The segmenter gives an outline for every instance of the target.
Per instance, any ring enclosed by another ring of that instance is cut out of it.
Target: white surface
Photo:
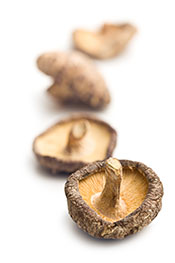
[[[0,12],[0,27],[1,47],[0,51],[1,123],[1,138],[0,219],[0,261],[4,263],[19,262],[43,262],[108,262],[112,261],[121,262],[166,262],[168,257],[172,263],[174,259],[174,189],[175,185],[174,168],[175,128],[174,122],[175,102],[175,88],[174,69],[175,53],[174,28],[175,24],[174,7],[174,1],[149,0],[145,1],[136,0],[120,1],[74,1],[50,1],[9,1],[1,1]],[[163,209],[155,220],[141,232],[120,241],[112,241],[96,240],[77,228],[67,213],[67,206],[64,191],[65,176],[55,177],[41,169],[35,159],[31,150],[33,138],[56,121],[70,113],[59,108],[45,92],[46,88],[50,82],[49,78],[40,73],[35,66],[35,59],[41,52],[57,49],[68,50],[71,45],[71,31],[77,27],[94,28],[106,21],[129,21],[135,24],[139,30],[137,35],[123,54],[117,58],[109,61],[102,61],[97,63],[107,82],[113,97],[113,101],[107,110],[96,114],[109,122],[118,130],[118,146],[114,155],[119,158],[141,161],[155,170],[163,182],[165,193],[163,200]]]

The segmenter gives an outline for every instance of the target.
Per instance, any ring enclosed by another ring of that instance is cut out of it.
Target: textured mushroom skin
[[[159,178],[152,169],[148,167],[142,163],[125,160],[120,160],[123,167],[133,167],[137,169],[144,174],[149,184],[148,188],[148,192],[145,199],[140,207],[120,221],[113,222],[109,222],[104,220],[93,210],[88,206],[82,198],[80,194],[78,185],[79,181],[92,174],[103,169],[106,163],[103,161],[94,162],[72,174],[68,179],[65,185],[65,193],[67,197],[68,207],[69,213],[72,218],[77,224],[80,228],[87,232],[91,235],[98,238],[115,239],[121,239],[131,234],[133,234],[139,231],[144,227],[148,225],[157,215],[161,209],[162,203],[163,190],[163,186]]]
[[[33,143],[33,151],[38,160],[41,165],[42,166],[49,170],[50,172],[54,174],[63,173],[70,173],[74,172],[84,166],[89,164],[81,161],[67,161],[52,157],[48,156],[45,156],[38,154],[35,148],[35,142],[39,136],[43,135],[45,132],[46,134],[49,129],[43,133],[36,137]],[[80,120],[83,118],[90,121],[93,121],[100,124],[107,126],[111,134],[111,137],[109,145],[107,150],[105,159],[109,158],[112,154],[116,145],[117,141],[117,134],[115,130],[108,124],[105,122],[87,114],[78,114],[76,115],[61,121],[56,124],[62,124],[72,120]]]
[[[47,91],[54,97],[59,100],[60,103],[65,104],[76,104],[85,105],[91,108],[95,109],[104,107],[110,103],[110,96],[105,82],[102,76],[98,71],[92,61],[87,57],[79,52],[51,52],[43,54],[37,59],[37,64],[39,69],[46,74],[53,77],[54,81],[53,85]]]

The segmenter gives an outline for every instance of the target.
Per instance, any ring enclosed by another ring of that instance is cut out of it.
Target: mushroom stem
[[[95,206],[100,212],[108,217],[115,219],[119,217],[120,209],[120,190],[122,178],[122,167],[119,161],[115,158],[109,158],[106,162],[105,172],[106,182],[103,190],[99,197],[97,198]]]
[[[83,140],[88,131],[89,126],[89,122],[87,121],[79,121],[73,125],[70,131],[68,138],[68,142],[66,147],[66,151],[69,153],[70,153],[75,150],[76,151],[81,147],[82,143]]]

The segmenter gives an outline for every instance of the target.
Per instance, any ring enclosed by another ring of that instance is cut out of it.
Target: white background
[[[135,0],[71,1],[65,0],[49,1],[18,1],[7,1],[1,1],[0,12],[0,100],[1,124],[0,151],[1,155],[0,188],[0,259],[1,263],[70,262],[163,262],[174,262],[174,222],[175,170],[174,166],[175,132],[174,118],[175,108],[175,80],[174,76],[175,64],[175,28],[174,1],[149,0],[145,1]],[[138,26],[138,32],[126,51],[117,58],[106,61],[96,61],[97,65],[107,81],[113,100],[107,110],[96,114],[107,121],[118,130],[118,145],[114,154],[117,158],[140,161],[153,168],[162,180],[165,192],[162,210],[156,219],[147,227],[139,233],[122,240],[96,240],[80,230],[68,215],[64,187],[66,176],[52,176],[47,172],[40,168],[32,153],[32,143],[35,136],[54,123],[69,114],[69,110],[63,110],[44,92],[51,82],[49,78],[37,70],[35,63],[36,58],[40,53],[57,49],[66,50],[71,49],[71,31],[80,27],[94,29],[104,22],[126,22],[126,20]]]

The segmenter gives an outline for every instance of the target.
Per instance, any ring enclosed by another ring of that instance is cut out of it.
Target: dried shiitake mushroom
[[[70,52],[55,52],[45,53],[40,56],[37,60],[37,64],[39,69],[46,74],[52,76],[54,81],[52,86],[48,90],[49,93],[58,100],[61,104],[85,105],[89,107],[94,109],[103,108],[109,104],[110,100],[110,96],[105,82],[102,76],[97,69],[93,62],[86,56],[79,52],[74,51]]]
[[[93,57],[100,59],[104,59],[111,58],[117,55],[124,49],[135,33],[136,29],[133,25],[129,24],[104,24],[97,32],[93,32],[82,29],[80,29],[76,30],[73,34],[73,39],[75,47],[80,50]]]
[[[69,173],[73,172],[87,164],[91,162],[99,160],[103,160],[111,156],[116,145],[116,139],[117,135],[115,130],[111,126],[105,122],[91,116],[85,115],[77,115],[61,121],[56,124],[50,128],[40,135],[35,138],[33,145],[33,150],[37,157],[41,165],[51,170],[52,173],[65,172]]]
[[[68,177],[65,187],[65,191],[67,198],[69,212],[72,218],[78,225],[82,229],[94,237],[110,239],[120,239],[137,232],[150,223],[158,214],[161,208],[161,202],[163,194],[163,187],[161,181],[152,169],[141,163],[125,160],[118,161],[117,159],[111,157],[105,161],[97,161],[77,171]]]

